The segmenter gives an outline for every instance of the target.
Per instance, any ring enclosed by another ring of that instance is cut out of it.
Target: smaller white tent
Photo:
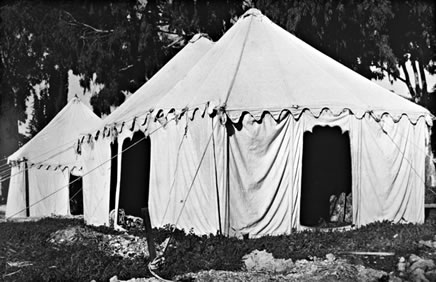
[[[79,98],[75,97],[57,114],[49,124],[28,142],[8,158],[8,163],[12,165],[10,187],[7,202],[6,217],[26,217],[26,182],[28,182],[28,202],[30,210],[30,216],[34,217],[55,215],[69,215],[69,193],[68,186],[71,174],[81,175],[81,163],[75,152],[75,145],[80,134],[100,123],[100,118],[93,113],[88,107],[81,102]]]
[[[148,81],[142,86],[126,101],[93,129],[88,131],[93,133],[98,132],[100,136],[110,136],[116,132],[119,141],[118,152],[118,167],[121,167],[122,151],[122,145],[125,138],[131,138],[134,131],[142,130],[147,127],[147,116],[154,111],[155,106],[162,97],[189,73],[193,66],[204,57],[214,44],[211,40],[201,34],[196,34],[185,47],[181,50]],[[110,144],[112,140],[108,138],[92,138],[90,133],[85,146],[81,146],[84,174],[83,178],[84,196],[84,217],[86,224],[109,225],[110,186],[111,162],[111,151]],[[118,182],[117,194],[119,199],[120,189],[120,182]]]

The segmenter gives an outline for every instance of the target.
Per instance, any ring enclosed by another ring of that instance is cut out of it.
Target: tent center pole
[[[116,186],[115,205],[115,212],[114,225],[114,229],[118,229],[118,223],[119,205],[120,191],[121,175],[121,171],[122,151],[123,140],[120,139],[122,138],[118,138],[117,159],[117,177]]]
[[[29,179],[28,166],[27,159],[25,158],[23,159],[24,163],[24,167],[25,181],[25,197],[26,213],[26,217],[30,217],[30,197],[29,192],[30,194],[29,187]]]
[[[220,208],[219,189],[218,184],[217,165],[216,158],[216,153],[215,144],[213,118],[211,123],[212,127],[212,140],[213,150],[214,164],[215,180],[217,205],[218,218],[219,228],[219,235],[222,235],[221,215]]]

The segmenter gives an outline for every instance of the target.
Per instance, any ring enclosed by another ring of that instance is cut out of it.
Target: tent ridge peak
[[[236,66],[235,71],[231,80],[230,85],[227,91],[227,93],[225,99],[224,105],[226,105],[232,92],[236,79],[237,76],[239,72],[242,60],[242,58],[244,55],[247,41],[249,36],[253,18],[251,18],[247,29],[245,35],[245,36],[240,53],[238,57],[238,61]]]
[[[255,8],[251,8],[245,12],[242,16],[242,18],[245,18],[249,16],[263,16],[262,12],[259,9]]]

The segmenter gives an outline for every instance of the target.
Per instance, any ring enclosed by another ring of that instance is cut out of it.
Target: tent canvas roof
[[[169,91],[178,81],[182,79],[195,64],[212,46],[213,42],[200,34],[196,34],[182,50],[181,50],[148,81],[142,86],[127,100],[118,108],[102,121],[98,129],[107,125],[115,123],[130,122],[136,117],[142,116],[151,110],[159,99],[163,97],[163,94]]]
[[[411,122],[415,123],[418,118],[424,115],[431,124],[431,114],[425,109],[381,87],[322,53],[275,24],[255,9],[250,9],[235,24],[190,71],[187,75],[172,88],[156,105],[156,109],[160,109],[167,113],[171,110],[181,111],[186,108],[193,110],[208,105],[214,107],[223,107],[230,118],[237,120],[243,112],[249,112],[257,118],[266,110],[275,116],[287,109],[297,116],[304,110],[310,110],[316,117],[324,109],[328,109],[337,115],[346,110],[350,111],[360,119],[365,113],[375,114],[378,118],[387,113],[397,120],[404,115],[408,116]]]
[[[39,165],[55,167],[60,166],[63,168],[67,166],[77,166],[77,157],[74,151],[74,145],[77,141],[80,135],[98,124],[101,120],[98,116],[93,113],[79,98],[75,97],[36,135],[28,142],[8,158],[8,162],[23,160],[23,158],[27,159],[29,163]]]

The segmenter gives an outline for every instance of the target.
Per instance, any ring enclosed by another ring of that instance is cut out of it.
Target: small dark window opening
[[[315,126],[312,132],[305,132],[303,140],[302,180],[301,199],[300,225],[315,227],[333,227],[336,225],[345,225],[351,223],[352,219],[351,178],[351,161],[350,140],[348,132],[343,133],[339,127],[327,127]]]
[[[126,215],[141,216],[141,208],[148,207],[149,186],[151,155],[150,156],[151,145],[150,138],[146,138],[143,132],[135,132],[131,140],[127,138],[124,142],[123,147],[121,170],[120,196],[119,205],[120,208],[124,209]]]
[[[82,177],[70,174],[69,194],[70,204],[70,211],[71,215],[82,215],[83,213],[83,184]]]

